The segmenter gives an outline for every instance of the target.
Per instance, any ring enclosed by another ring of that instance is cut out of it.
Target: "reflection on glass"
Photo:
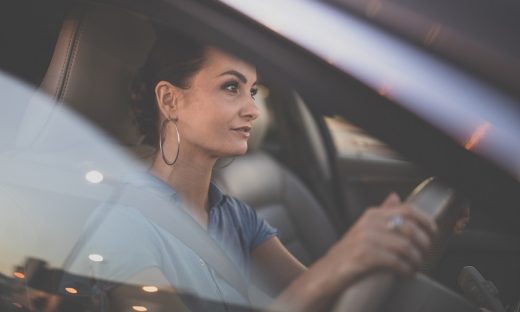
[[[132,306],[132,308],[134,311],[143,312],[148,311],[148,309],[146,307],[142,306]]]
[[[102,262],[104,259],[102,255],[96,254],[90,254],[88,257],[91,261],[96,262]]]
[[[389,82],[384,82],[377,90],[379,95],[383,96],[388,97],[388,96],[392,89],[392,84]]]
[[[159,289],[155,286],[144,286],[142,287],[143,291],[151,293],[159,291],[157,290]]]
[[[367,16],[371,17],[375,17],[381,10],[382,6],[382,2],[377,0],[373,0],[373,1],[368,2],[366,8],[366,12]]]
[[[23,279],[25,278],[25,275],[21,272],[14,272],[13,274],[16,278]]]
[[[66,291],[71,294],[76,294],[78,293],[77,289],[71,287],[67,287],[66,289],[65,287],[65,291]]]
[[[86,173],[85,178],[88,182],[95,184],[102,182],[104,178],[102,173],[96,170],[93,170]]]
[[[485,122],[476,129],[471,136],[468,141],[464,145],[467,150],[472,150],[482,139],[489,131],[490,127],[491,129],[491,125],[489,122]]]
[[[441,25],[439,24],[435,24],[429,29],[424,39],[424,43],[427,45],[431,45],[435,42],[439,35],[441,31]]]
[[[14,305],[14,306],[19,309],[23,308],[23,305],[19,304],[21,303],[16,302],[12,304]]]

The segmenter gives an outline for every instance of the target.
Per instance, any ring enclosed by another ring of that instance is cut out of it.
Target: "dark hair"
[[[183,35],[156,28],[156,40],[143,67],[139,70],[132,82],[130,87],[131,91],[134,120],[142,135],[144,136],[143,143],[157,147],[159,138],[159,113],[155,98],[155,87],[159,81],[167,81],[180,88],[186,89],[190,87],[190,80],[202,67],[204,63],[207,47]]]

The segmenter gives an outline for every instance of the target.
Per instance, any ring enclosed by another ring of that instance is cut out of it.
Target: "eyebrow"
[[[238,78],[242,83],[246,84],[247,82],[247,78],[241,73],[235,70],[229,70],[225,72],[224,72],[219,75],[219,77],[221,76],[228,75],[232,75]]]

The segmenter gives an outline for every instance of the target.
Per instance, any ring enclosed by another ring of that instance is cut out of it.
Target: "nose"
[[[248,99],[247,103],[241,111],[241,117],[247,118],[248,120],[252,121],[258,118],[260,114],[260,110],[259,109],[255,103],[254,99]]]

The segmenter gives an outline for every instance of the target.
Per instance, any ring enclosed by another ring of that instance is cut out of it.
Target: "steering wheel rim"
[[[454,225],[458,217],[467,204],[466,200],[459,195],[452,189],[440,182],[437,178],[432,177],[427,179],[418,185],[407,198],[406,202],[412,204],[423,211],[432,216],[437,223],[439,228],[439,234],[433,243],[433,247],[427,258],[423,267],[423,271],[428,272],[435,264],[443,253],[447,240],[450,236]],[[350,312],[369,312],[382,311],[383,303],[389,299],[390,291],[403,282],[397,275],[391,272],[386,272],[378,271],[367,275],[348,287],[338,298],[332,311],[337,312],[349,311]],[[418,275],[411,278],[418,279]]]

